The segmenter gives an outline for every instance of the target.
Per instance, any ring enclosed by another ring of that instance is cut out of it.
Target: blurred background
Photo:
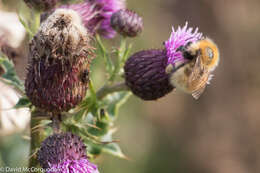
[[[134,96],[120,109],[120,115],[116,125],[120,128],[115,136],[120,142],[123,152],[129,157],[131,161],[119,159],[105,154],[96,159],[102,173],[189,173],[260,173],[260,76],[259,72],[260,66],[259,50],[260,46],[260,0],[254,0],[128,0],[128,7],[136,11],[144,18],[144,32],[137,38],[127,40],[133,43],[133,52],[144,49],[161,48],[163,41],[167,40],[170,35],[172,26],[183,26],[187,20],[190,26],[199,27],[200,31],[214,40],[218,44],[221,55],[220,63],[214,74],[214,78],[199,100],[195,100],[189,95],[178,92],[173,92],[156,101],[143,101]],[[0,136],[0,167],[4,165],[15,167],[25,165],[28,157],[29,143],[23,136],[28,130],[24,129],[17,132],[10,131]],[[18,76],[24,78],[26,58],[16,60]],[[0,10],[10,11],[0,3]],[[17,0],[7,0],[11,2],[17,2]]]

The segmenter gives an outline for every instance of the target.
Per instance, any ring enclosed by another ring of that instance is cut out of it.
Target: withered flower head
[[[167,59],[166,51],[162,50],[147,50],[141,51],[136,53],[129,58],[125,64],[124,68],[125,74],[125,80],[126,84],[131,90],[135,95],[145,100],[155,100],[167,94],[172,91],[174,87],[170,83],[168,79],[170,77],[166,74],[165,69],[167,65]]]
[[[137,36],[142,30],[143,28],[143,21],[141,17],[136,13],[127,9],[123,9],[116,12],[114,13],[111,18],[111,24],[112,28],[116,30],[119,33],[124,36],[133,37]]]
[[[48,111],[57,111],[55,112],[67,111],[80,103],[85,95],[88,84],[88,79],[89,67],[91,60],[91,48],[89,44],[89,37],[88,33],[81,23],[81,20],[77,13],[72,10],[62,9],[57,10],[42,23],[39,30],[30,43],[29,48],[29,60],[28,71],[25,83],[26,94],[35,106]]]
[[[88,161],[86,154],[86,147],[82,141],[79,137],[71,133],[63,133],[59,134],[55,134],[48,137],[43,141],[39,150],[37,154],[37,158],[43,168],[47,169],[47,173],[68,173],[66,172],[75,173],[81,172],[88,173],[99,173],[97,166],[92,163]]]

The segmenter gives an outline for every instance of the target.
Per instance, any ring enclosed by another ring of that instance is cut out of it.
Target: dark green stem
[[[61,118],[61,114],[55,114],[55,112],[52,116],[52,128],[54,133],[60,133],[61,132],[60,128]]]
[[[105,97],[107,95],[114,92],[125,91],[129,90],[129,89],[125,84],[125,82],[121,82],[123,83],[118,83],[111,85],[106,85],[99,89],[96,94],[97,99],[101,99]]]
[[[35,110],[31,112],[31,129],[34,129],[32,130],[31,131],[31,137],[30,154],[29,166],[30,168],[35,167],[33,168],[39,167],[39,163],[38,163],[36,155],[37,151],[39,148],[41,143],[44,139],[45,138],[44,129],[40,126],[41,122],[42,119],[37,118],[38,116],[42,116],[43,113],[37,110]]]

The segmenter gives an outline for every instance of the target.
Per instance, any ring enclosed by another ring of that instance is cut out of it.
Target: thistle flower
[[[85,26],[93,35],[97,32],[99,33],[106,38],[112,38],[117,34],[114,30],[110,25],[110,19],[113,13],[121,9],[125,8],[125,1],[123,0],[86,0],[82,3],[66,5],[61,6],[60,8],[66,8],[71,9],[77,11],[80,15]]]
[[[60,8],[72,9],[73,10],[77,12],[80,16],[84,25],[88,30],[89,33],[95,34],[101,23],[104,18],[102,15],[102,11],[103,5],[95,2],[93,1],[86,0],[86,1],[82,3],[66,5],[62,5]]]
[[[114,13],[111,18],[111,26],[119,33],[124,36],[134,37],[136,36],[142,31],[143,27],[143,22],[141,17],[136,13],[127,9],[123,9]]]
[[[125,72],[125,80],[126,84],[131,90],[135,95],[145,100],[155,100],[167,94],[172,91],[174,87],[170,84],[168,78],[170,77],[166,74],[165,69],[167,65],[167,58],[166,51],[162,50],[147,50],[141,51],[136,53],[129,58],[125,64],[124,68]]]
[[[125,0],[97,0],[95,1],[103,5],[102,11],[102,15],[104,18],[99,29],[100,34],[107,38],[113,38],[116,34],[116,33],[112,27],[111,28],[110,21],[113,14],[121,9],[125,9],[126,7]]]
[[[200,40],[202,37],[202,33],[199,33],[197,27],[194,32],[192,27],[188,28],[188,22],[184,23],[186,24],[181,29],[180,25],[176,31],[173,26],[172,31],[170,38],[164,42],[167,53],[168,60],[167,64],[173,64],[173,65],[178,61],[185,61],[184,56],[183,58],[182,52],[176,50],[181,46],[184,46],[188,44],[190,42],[194,42]]]
[[[88,79],[89,67],[91,60],[91,48],[89,45],[89,37],[88,33],[82,25],[80,18],[77,13],[72,10],[59,9],[54,12],[46,21],[42,23],[38,32],[32,40],[29,46],[29,60],[28,71],[25,83],[25,89],[28,97],[34,105],[47,111],[53,111],[57,112],[66,111],[76,106],[85,96],[86,90],[88,86]]]
[[[55,6],[59,0],[24,0],[24,2],[29,6],[27,7],[33,8],[37,10],[42,11],[42,10],[45,11],[49,10],[55,7]]]
[[[79,137],[71,133],[62,133],[60,134],[55,134],[48,137],[43,141],[39,150],[37,154],[37,158],[41,166],[45,169],[47,169],[47,173],[68,173],[66,172],[75,173],[81,172],[88,173],[99,173],[97,166],[92,163],[88,161],[86,154],[86,147],[82,141]]]
[[[124,67],[125,73],[125,80],[126,84],[131,90],[134,94],[141,98],[145,100],[155,100],[167,94],[172,91],[176,87],[171,84],[169,78],[170,74],[166,72],[166,68],[169,64],[173,64],[173,68],[176,62],[181,61],[186,62],[181,52],[176,50],[181,46],[186,46],[190,42],[194,42],[202,38],[202,34],[198,32],[197,28],[193,33],[193,28],[188,28],[188,24],[187,22],[184,27],[178,27],[177,31],[174,28],[169,39],[164,44],[166,49],[162,50],[155,50],[141,51],[136,53],[129,58],[126,63]]]

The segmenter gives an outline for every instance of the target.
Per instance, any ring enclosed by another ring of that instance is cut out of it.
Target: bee
[[[183,56],[186,60],[186,62],[178,63],[173,67],[173,65],[169,64],[166,69],[166,73],[170,73],[170,83],[178,89],[186,93],[192,94],[195,99],[198,99],[205,89],[207,84],[209,83],[213,76],[212,73],[218,65],[219,61],[219,51],[217,46],[210,38],[205,38],[192,43],[188,43],[186,46],[182,46],[177,49],[177,51],[181,51]]]

